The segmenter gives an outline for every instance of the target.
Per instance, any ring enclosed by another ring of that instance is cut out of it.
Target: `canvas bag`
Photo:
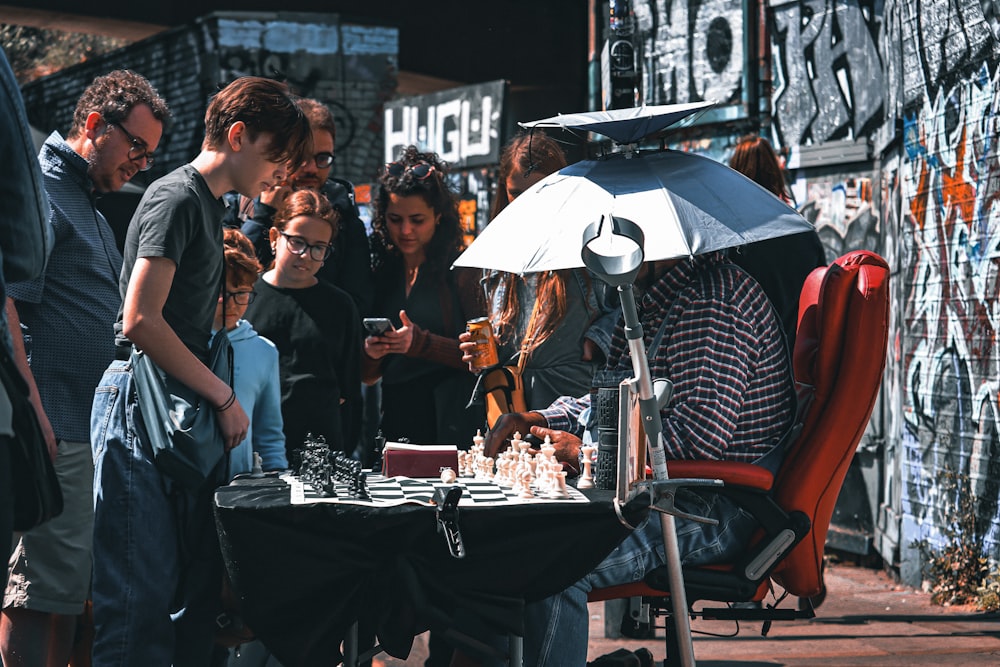
[[[132,370],[137,396],[139,413],[149,437],[156,466],[163,475],[187,488],[198,488],[208,479],[225,454],[224,441],[218,426],[214,407],[193,390],[160,369],[150,357],[134,346],[131,355]],[[209,368],[229,385],[233,386],[233,350],[228,336],[224,328],[214,335],[210,348]]]
[[[63,509],[63,496],[36,413],[28,397],[28,386],[5,346],[0,345],[0,377],[11,404],[13,436],[10,441],[10,459],[13,497],[13,527],[15,531],[22,532],[29,530],[60,514]]]

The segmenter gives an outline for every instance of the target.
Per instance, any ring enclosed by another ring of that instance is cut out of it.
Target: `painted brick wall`
[[[976,494],[977,532],[985,556],[1000,558],[998,499],[1000,492],[1000,446],[997,439],[997,255],[997,111],[1000,95],[995,9],[965,0],[889,0],[884,6],[867,1],[774,3],[771,37],[775,76],[772,135],[793,157],[815,145],[842,139],[869,144],[871,161],[860,165],[829,164],[798,170],[795,188],[806,215],[816,220],[830,257],[852,247],[872,248],[885,256],[893,268],[894,307],[888,363],[877,421],[883,466],[876,520],[881,532],[880,551],[895,547],[902,576],[910,583],[920,583],[920,556],[911,543],[922,538],[940,544],[960,493]],[[946,483],[952,471],[968,478],[970,487],[959,493]]]

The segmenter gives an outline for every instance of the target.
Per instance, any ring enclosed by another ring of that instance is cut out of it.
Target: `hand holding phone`
[[[380,336],[393,329],[391,321],[387,318],[363,318],[363,325],[366,331],[369,336]]]

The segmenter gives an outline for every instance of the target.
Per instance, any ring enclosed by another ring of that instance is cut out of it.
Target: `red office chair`
[[[794,375],[808,404],[799,436],[788,447],[784,461],[776,474],[750,464],[706,461],[671,461],[669,467],[670,478],[711,478],[725,481],[724,492],[756,515],[762,526],[746,554],[734,563],[683,569],[687,600],[693,617],[765,621],[765,631],[771,621],[813,617],[811,599],[824,594],[823,569],[824,545],[834,506],[857,446],[867,426],[880,385],[887,347],[889,270],[885,260],[870,251],[856,251],[845,254],[829,266],[812,271],[801,291],[796,344],[793,354]],[[667,652],[664,666],[678,664],[678,640],[668,596],[668,574],[663,567],[650,573],[643,582],[593,590],[589,601],[642,597],[657,616],[666,616]],[[799,609],[748,609],[731,607],[692,609],[695,601],[735,602],[760,601],[771,588],[772,580],[800,599]]]

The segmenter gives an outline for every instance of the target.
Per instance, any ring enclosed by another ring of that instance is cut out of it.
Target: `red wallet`
[[[383,475],[387,477],[402,476],[418,478],[439,478],[442,467],[450,467],[458,474],[457,446],[449,445],[423,445],[387,442],[383,448]]]

